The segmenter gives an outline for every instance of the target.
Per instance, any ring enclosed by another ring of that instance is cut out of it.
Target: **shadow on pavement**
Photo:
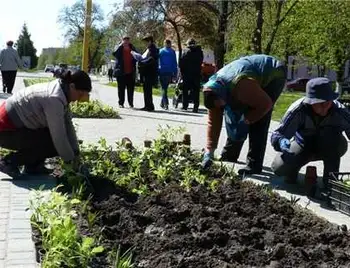
[[[37,190],[41,187],[43,187],[43,190],[48,190],[53,188],[57,186],[57,179],[52,176],[47,175],[37,176],[26,175],[22,175],[14,179],[10,178],[5,178],[1,180],[4,181],[8,181],[17,186],[18,187],[30,190]]]
[[[283,178],[275,175],[270,167],[265,167],[264,165],[262,174],[256,175],[250,175],[247,179],[257,180],[265,184],[269,185],[272,189],[281,191],[285,191],[290,194],[295,195],[301,196],[308,199],[313,202],[319,204],[321,208],[332,211],[336,210],[328,205],[326,198],[322,196],[319,190],[320,178],[318,178],[318,189],[316,194],[314,198],[306,196],[304,185],[303,183],[305,174],[299,173],[297,184],[291,184],[285,183]]]

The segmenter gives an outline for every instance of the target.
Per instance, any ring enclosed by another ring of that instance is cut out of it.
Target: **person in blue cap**
[[[226,65],[210,78],[203,88],[204,98],[204,104],[208,110],[208,118],[207,143],[202,165],[205,169],[211,165],[215,149],[216,149],[221,131],[223,118],[225,119],[225,125],[228,138],[221,155],[221,161],[237,162],[242,146],[249,133],[249,151],[247,157],[247,165],[238,171],[240,175],[247,174],[261,174],[266,146],[268,132],[273,106],[280,95],[284,87],[286,79],[286,68],[284,64],[273,57],[267,55],[259,54],[239,58]]]
[[[350,138],[350,113],[346,107],[336,100],[338,96],[332,89],[331,82],[326,77],[310,79],[306,86],[306,96],[294,102],[288,109],[282,120],[280,125],[273,133],[271,137],[271,144],[278,153],[274,159],[272,165],[272,169],[277,176],[284,176],[287,183],[296,183],[299,171],[302,167],[311,161],[322,160],[324,164],[323,177],[324,186],[327,187],[330,172],[339,172],[340,158],[347,152],[347,142],[342,133],[344,130],[348,138]]]

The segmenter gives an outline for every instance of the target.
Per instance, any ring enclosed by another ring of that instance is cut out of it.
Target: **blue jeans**
[[[172,75],[171,73],[163,73],[165,74],[160,74],[160,82],[162,89],[162,96],[161,105],[166,105],[167,107],[169,103],[167,93],[168,87],[171,81]]]

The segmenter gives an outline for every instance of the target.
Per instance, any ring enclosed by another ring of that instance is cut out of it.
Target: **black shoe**
[[[194,108],[193,111],[193,113],[198,113],[198,111],[199,113],[198,108]]]
[[[24,166],[23,173],[30,175],[48,175],[52,173],[53,173],[54,170],[53,169],[49,169],[45,167],[44,163],[37,165],[28,165]]]
[[[144,107],[138,110],[142,111],[146,111],[150,112],[154,111],[154,107]]]
[[[133,109],[134,107],[134,105],[133,104],[129,104],[129,107]]]
[[[187,111],[187,108],[182,107],[181,110],[183,111]]]
[[[249,166],[245,166],[244,168],[238,170],[238,174],[242,176],[243,175],[245,175],[260,174],[262,171],[261,167],[260,169],[256,168],[253,168]]]
[[[4,173],[8,175],[13,178],[17,177],[21,174],[19,169],[17,165],[13,165],[13,164],[7,162],[6,160],[2,159],[0,161],[0,172]]]
[[[237,163],[238,162],[238,158],[231,158],[226,155],[227,154],[222,154],[219,160],[220,161],[224,162],[228,162]]]

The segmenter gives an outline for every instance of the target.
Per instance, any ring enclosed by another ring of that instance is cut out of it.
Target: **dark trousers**
[[[34,166],[44,162],[46,158],[58,156],[58,154],[55,148],[48,128],[44,128],[35,130],[24,128],[8,131],[0,131],[0,147],[15,151],[6,156],[11,162],[18,164],[19,166],[23,165]]]
[[[152,75],[146,75],[145,74],[143,83],[144,101],[144,107],[151,110],[154,110],[153,97],[153,87],[155,83],[156,78]]]
[[[15,82],[17,71],[1,71],[3,82],[3,89],[4,93],[7,93],[12,94],[12,92]]]
[[[194,105],[193,109],[198,109],[199,105],[200,85],[200,76],[196,77],[188,77],[184,76],[183,79],[183,93],[182,91],[183,97],[182,95],[183,108],[186,109],[188,108],[189,100],[189,94],[191,94],[193,103]]]
[[[333,128],[324,128],[326,129],[321,129],[318,135],[311,137],[305,141],[305,144],[302,148],[296,141],[292,141],[290,150],[291,150],[293,154],[283,153],[279,152],[274,159],[271,167],[275,174],[279,176],[285,176],[291,178],[297,178],[299,171],[303,166],[312,161],[322,160],[324,164],[323,176],[325,185],[326,187],[330,172],[338,172],[339,170],[341,157],[346,153],[348,146],[347,141],[340,131]]]
[[[169,105],[168,96],[167,94],[168,88],[172,78],[172,74],[170,73],[164,73],[159,76],[160,83],[162,88],[162,94],[161,105],[163,106],[167,106]]]
[[[118,94],[119,102],[118,100],[119,105],[124,105],[125,99],[125,89],[127,89],[127,93],[128,101],[130,107],[133,107],[133,103],[135,84],[135,77],[134,73],[130,74],[127,74],[120,76],[117,77],[118,90]]]
[[[253,124],[249,125],[249,130],[248,134],[249,138],[249,149],[247,157],[247,165],[252,168],[258,170],[262,169],[266,148],[268,134],[273,108],[263,117],[258,121]],[[222,152],[222,157],[224,157],[230,161],[236,162],[239,156],[244,143],[244,141],[233,141],[228,138]],[[284,87],[285,83],[285,79],[275,79],[264,89],[271,99],[274,104],[280,95]]]

